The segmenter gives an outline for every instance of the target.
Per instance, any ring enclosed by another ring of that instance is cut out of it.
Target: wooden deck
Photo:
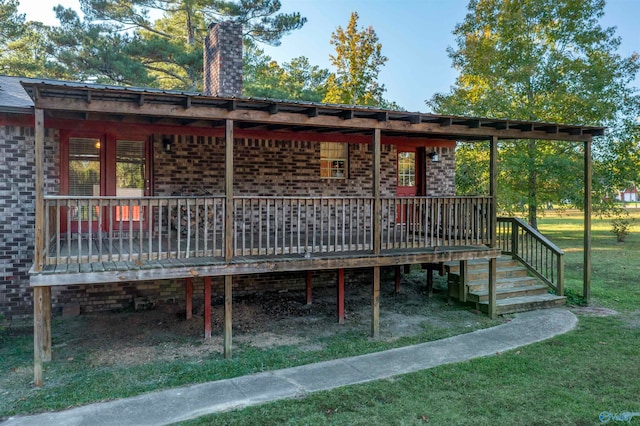
[[[176,259],[170,258],[154,260],[128,261],[110,261],[75,264],[47,265],[41,273],[32,273],[31,286],[47,286],[70,285],[149,280],[187,278],[199,276],[239,275],[291,271],[376,267],[410,264],[431,263],[477,259],[490,259],[500,256],[500,250],[481,246],[459,246],[457,247],[422,249],[401,249],[386,251],[378,255],[362,252],[323,253],[307,257],[303,255],[285,256],[237,256],[228,262],[219,257],[203,257]]]
[[[32,271],[32,286],[63,285],[165,279],[288,271],[371,267],[497,257],[499,251],[487,249],[491,236],[489,197],[406,197],[381,199],[378,205],[372,197],[236,197],[227,206],[223,196],[193,197],[77,197],[55,196],[46,198],[46,221],[42,269]]]

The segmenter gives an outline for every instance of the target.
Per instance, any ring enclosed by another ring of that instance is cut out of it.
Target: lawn
[[[311,395],[301,400],[285,401],[204,417],[188,424],[332,425],[412,424],[483,425],[587,425],[600,424],[600,414],[606,419],[607,414],[640,413],[640,226],[640,211],[635,210],[630,213],[635,223],[625,243],[618,243],[611,229],[611,219],[594,217],[592,229],[592,306],[616,310],[618,315],[604,316],[578,313],[579,323],[574,331],[556,338],[496,356],[440,367],[390,380],[374,382]],[[566,275],[568,291],[576,301],[582,290],[583,235],[581,214],[576,212],[559,214],[549,212],[539,223],[539,228],[566,252]],[[630,424],[640,424],[640,416],[631,418]]]
[[[289,400],[201,418],[192,424],[471,424],[599,424],[599,413],[640,412],[640,294],[638,254],[640,250],[640,212],[634,211],[635,225],[625,243],[617,243],[609,219],[593,219],[593,242],[592,305],[618,311],[617,315],[601,316],[581,312],[577,329],[563,336],[496,356],[437,368],[396,378],[311,395],[301,400]],[[47,364],[45,388],[31,388],[32,338],[29,329],[13,328],[0,329],[0,365],[4,374],[0,378],[0,419],[9,415],[55,410],[96,401],[122,397],[198,381],[212,380],[343,356],[355,355],[428,340],[469,330],[462,322],[458,328],[440,329],[426,328],[423,333],[387,342],[374,342],[367,338],[366,332],[322,337],[322,351],[302,351],[292,346],[258,349],[240,346],[230,362],[218,355],[191,359],[150,361],[136,366],[96,365],[92,353],[78,352],[71,345],[54,347],[54,362]],[[582,220],[579,213],[556,214],[550,213],[539,222],[541,230],[566,251],[566,286],[572,301],[578,302],[582,287]],[[54,325],[54,340],[65,341],[65,328]],[[496,324],[479,317],[474,327],[479,328]],[[467,314],[467,308],[453,307]],[[639,416],[631,421],[640,423]]]

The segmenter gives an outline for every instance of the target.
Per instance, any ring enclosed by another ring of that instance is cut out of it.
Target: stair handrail
[[[527,267],[529,271],[551,288],[560,296],[564,296],[564,251],[557,246],[537,230],[520,218],[510,217],[498,217],[497,238],[498,245],[504,254],[509,255]]]

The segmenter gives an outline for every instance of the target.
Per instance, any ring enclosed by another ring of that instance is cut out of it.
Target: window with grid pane
[[[320,170],[322,178],[342,179],[347,178],[348,166],[348,144],[346,143],[321,142],[320,147]]]
[[[92,138],[69,138],[69,181],[68,194],[72,196],[96,196],[100,195],[100,140]],[[91,218],[88,217],[90,213],[87,207],[72,207],[70,210],[72,220],[97,220],[97,212],[91,211]]]
[[[398,155],[398,186],[412,187],[416,185],[415,164],[415,152],[399,152]]]

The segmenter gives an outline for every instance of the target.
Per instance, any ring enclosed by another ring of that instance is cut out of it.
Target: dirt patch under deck
[[[222,352],[224,319],[222,299],[213,301],[212,325],[213,337],[208,342],[203,339],[203,303],[194,299],[194,314],[192,320],[185,320],[184,304],[180,303],[161,303],[145,311],[90,314],[55,321],[53,348],[70,345],[76,353],[91,352],[94,365],[129,365],[143,363],[153,359],[200,359]],[[369,334],[371,325],[371,285],[345,285],[345,324],[337,324],[336,288],[313,288],[313,304],[307,305],[304,291],[257,294],[233,299],[233,338],[234,354],[239,354],[245,346],[261,348],[294,344],[301,350],[323,350],[320,337],[344,333]],[[445,293],[446,277],[440,277],[435,273],[435,291],[432,298],[427,297],[424,271],[417,269],[403,276],[400,293],[395,293],[393,280],[383,280],[381,286],[380,309],[380,340],[390,341],[432,330],[440,335],[448,329],[467,331],[498,323],[457,304],[448,305]]]

